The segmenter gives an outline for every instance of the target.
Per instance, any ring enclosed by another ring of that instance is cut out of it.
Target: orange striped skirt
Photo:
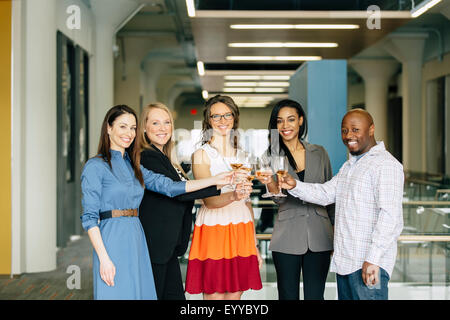
[[[204,293],[211,294],[216,292],[221,293],[228,292],[245,291],[249,289],[260,290],[262,286],[258,265],[254,234],[254,226],[251,213],[243,200],[238,202],[234,202],[222,208],[210,209],[202,206],[197,214],[189,257],[186,279],[186,292],[193,294]]]

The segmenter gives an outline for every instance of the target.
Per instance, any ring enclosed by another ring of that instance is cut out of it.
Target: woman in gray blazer
[[[277,275],[277,285],[280,300],[299,300],[300,275],[303,270],[303,287],[305,300],[323,300],[325,285],[329,267],[333,244],[334,206],[324,207],[302,201],[286,193],[287,197],[273,199],[279,206],[278,214],[275,223],[269,249],[271,250]],[[273,108],[269,124],[270,145],[268,151],[270,157],[270,152],[286,155],[289,161],[289,174],[294,177],[298,177],[301,181],[315,183],[324,183],[332,178],[332,172],[329,158],[325,149],[321,146],[307,143],[304,139],[307,133],[307,120],[301,105],[295,101],[287,99],[279,102]],[[270,178],[268,185],[270,191],[274,193],[278,192],[277,183]]]

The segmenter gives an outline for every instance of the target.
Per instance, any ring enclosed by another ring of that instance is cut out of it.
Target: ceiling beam
[[[330,18],[335,19],[366,19],[371,15],[366,11],[309,11],[293,10],[285,11],[279,10],[275,11],[257,10],[197,10],[194,19],[199,18],[255,18],[268,19],[279,18],[284,19],[288,18],[303,19],[326,19]],[[411,19],[411,14],[409,10],[403,11],[380,11],[380,18],[399,19]]]

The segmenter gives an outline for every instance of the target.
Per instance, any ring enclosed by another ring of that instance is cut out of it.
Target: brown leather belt
[[[115,209],[106,211],[100,213],[100,220],[101,220],[118,217],[137,217],[138,215],[138,209],[132,209],[118,210]]]

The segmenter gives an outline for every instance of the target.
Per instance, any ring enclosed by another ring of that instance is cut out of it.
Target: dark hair
[[[120,116],[127,113],[131,114],[135,117],[136,121],[136,132],[138,132],[138,123],[137,116],[134,110],[126,105],[116,105],[107,112],[103,121],[98,148],[98,152],[97,157],[99,157],[109,164],[110,168],[112,168],[111,163],[110,142],[110,138],[108,134],[108,125],[113,126],[114,121]],[[131,160],[131,164],[133,168],[136,177],[139,181],[142,186],[144,185],[142,173],[140,167],[140,152],[139,147],[140,145],[139,136],[140,135],[136,134],[135,138],[131,144],[126,150]]]
[[[276,148],[273,150],[279,153],[282,149],[287,156],[291,166],[295,169],[297,169],[297,165],[292,155],[287,147],[284,143],[281,136],[278,132],[277,125],[277,118],[279,113],[281,109],[285,107],[289,107],[295,109],[299,117],[303,117],[303,122],[300,127],[298,137],[299,141],[303,140],[306,137],[308,129],[306,115],[301,105],[297,102],[293,100],[288,99],[284,99],[276,103],[273,108],[271,114],[268,127],[269,131],[269,147],[268,151],[271,155],[272,147]],[[277,130],[278,136],[276,137],[272,137],[272,130]],[[276,145],[272,146],[276,140],[277,137],[279,142],[277,150]]]
[[[210,123],[211,119],[211,109],[213,105],[220,102],[224,104],[229,107],[233,116],[233,133],[230,138],[231,138],[231,142],[234,148],[238,148],[239,135],[237,130],[239,123],[239,109],[231,97],[222,95],[216,95],[205,102],[205,108],[203,112],[202,134],[201,145],[203,145],[211,140],[211,131],[212,127]]]

